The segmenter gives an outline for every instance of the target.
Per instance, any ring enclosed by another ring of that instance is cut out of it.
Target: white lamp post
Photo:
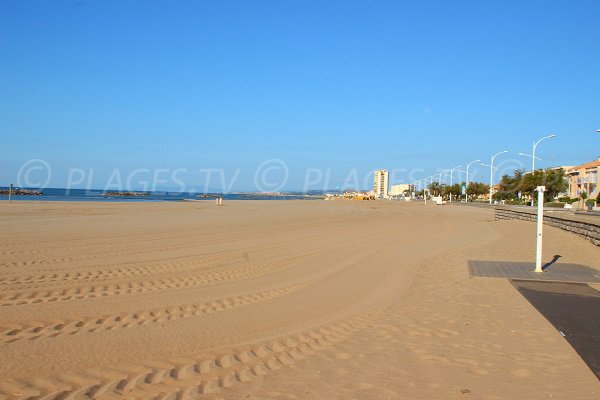
[[[493,188],[493,175],[494,168],[493,166],[494,160],[498,155],[509,152],[505,150],[506,151],[502,151],[495,154],[491,157],[490,170],[490,178],[489,197],[489,204],[492,204]]]
[[[535,161],[536,159],[540,160],[535,156],[537,146],[544,140],[552,138],[554,138],[557,136],[554,134],[552,134],[541,138],[540,139],[533,143],[533,147],[532,154],[530,155],[522,153],[519,153],[519,155],[531,157],[532,159],[532,168],[531,172],[533,177],[533,175],[535,171]],[[532,195],[531,202],[531,206],[535,205],[534,204],[534,198]]]
[[[531,158],[533,159],[533,164],[535,164],[535,160],[542,161],[542,159],[538,157],[533,156],[532,154],[518,153],[518,155]],[[533,206],[534,195],[532,192],[531,201],[531,206]],[[532,169],[532,179],[533,177],[534,169],[533,171]]]
[[[440,193],[439,194],[441,198],[442,196],[442,178],[444,174],[450,171],[451,170],[443,170],[439,175],[439,179],[438,183],[439,185],[439,189]]]
[[[468,194],[467,192],[469,184],[469,170],[470,166],[474,163],[480,162],[482,160],[475,160],[468,163],[467,162],[466,173],[466,185],[465,198],[465,202],[468,202]]]
[[[539,143],[546,139],[555,138],[556,136],[555,134],[551,134],[540,139],[536,142],[534,142],[532,156],[532,172],[535,171],[535,159],[536,159],[535,155],[536,149]]]
[[[430,186],[433,186],[433,183],[435,175],[431,175],[433,176],[430,176]],[[430,196],[431,194],[431,188],[430,190]]]
[[[449,170],[445,170],[438,174],[439,176],[439,182],[438,182],[441,187],[442,181],[442,177],[445,173],[451,171]]]
[[[454,170],[455,170],[462,167],[463,166],[457,166],[451,169],[450,170],[450,202],[452,202],[452,194],[453,178],[453,174]]]
[[[432,186],[434,179],[434,178],[436,174],[434,174],[427,178],[428,179],[430,180],[430,186]],[[429,192],[430,196],[434,196],[433,195],[431,191],[431,188],[429,188]]]
[[[425,179],[429,179],[430,180],[430,188],[432,185],[433,185],[434,175],[431,176]],[[430,196],[432,195],[431,192],[431,187],[430,189],[429,187],[428,191]]]

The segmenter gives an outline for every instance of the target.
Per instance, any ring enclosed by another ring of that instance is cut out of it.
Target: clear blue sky
[[[339,186],[355,168],[360,180],[375,168],[408,170],[417,178],[479,158],[488,160],[492,152],[509,149],[507,158],[530,165],[518,152],[530,152],[533,140],[553,132],[560,136],[539,146],[540,166],[571,165],[586,162],[600,155],[600,93],[600,1],[580,1],[192,1],[1,1],[0,6],[0,187],[14,181],[23,163],[39,157],[52,167],[50,186],[65,186],[70,168],[93,169],[92,187],[104,187],[116,167],[124,176],[139,167],[148,170],[186,168],[180,176],[189,187],[203,180],[196,170],[222,167],[229,185],[237,168],[241,170],[231,189],[252,189],[255,170],[264,160],[283,159],[290,174],[284,189],[302,188],[309,168],[331,169],[328,187]],[[408,180],[408,173],[398,173],[395,181]],[[488,179],[483,167],[475,176]]]

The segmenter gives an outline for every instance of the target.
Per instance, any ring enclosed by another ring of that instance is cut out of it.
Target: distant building
[[[568,196],[570,197],[570,180],[569,171],[575,167],[573,166],[555,166],[557,167],[552,167],[549,169],[554,170],[563,170],[564,172],[564,180],[566,184],[567,188],[566,190],[558,194],[557,197]]]
[[[390,196],[400,196],[407,192],[408,192],[409,197],[412,190],[413,185],[407,184],[397,184],[391,186],[390,193],[389,191]]]
[[[567,174],[569,178],[569,195],[574,198],[579,196],[583,191],[587,192],[589,198],[598,198],[599,191],[598,187],[600,172],[600,157],[597,160],[574,167],[567,171]]]
[[[374,195],[369,193],[358,191],[347,191],[343,193],[343,198],[357,200],[375,200],[375,196],[372,196]]]
[[[374,188],[373,190],[376,196],[388,197],[389,174],[387,170],[376,170],[374,173]]]

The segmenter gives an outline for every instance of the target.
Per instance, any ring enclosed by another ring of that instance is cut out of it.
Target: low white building
[[[390,193],[389,191],[390,196],[400,196],[407,192],[407,195],[410,196],[410,192],[412,191],[412,186],[414,185],[408,184],[395,184],[397,185],[392,185],[391,188]]]

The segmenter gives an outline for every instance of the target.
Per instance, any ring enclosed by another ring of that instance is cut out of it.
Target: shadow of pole
[[[542,270],[544,271],[559,260],[562,256],[560,255],[554,255],[552,260],[551,261],[547,263],[542,266]]]

